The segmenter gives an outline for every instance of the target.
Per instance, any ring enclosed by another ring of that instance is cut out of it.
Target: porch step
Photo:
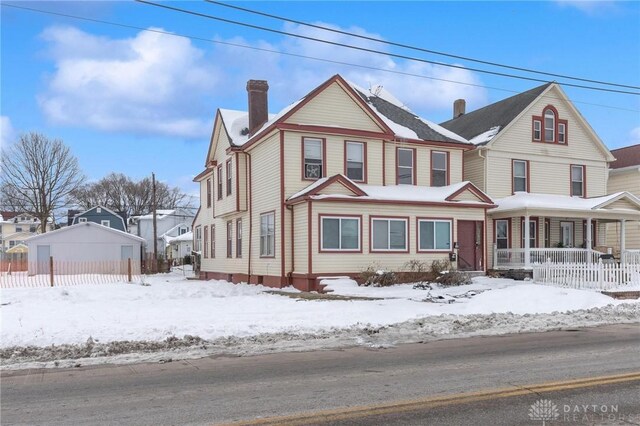
[[[615,299],[626,300],[636,299],[640,299],[640,291],[611,291],[613,292],[606,291],[602,291],[601,293]]]
[[[458,271],[461,273],[470,278],[478,277],[486,275],[484,271]]]

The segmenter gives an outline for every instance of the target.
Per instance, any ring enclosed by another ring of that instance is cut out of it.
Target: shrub
[[[183,259],[183,265],[190,265],[191,263],[191,255],[185,255]]]
[[[432,279],[436,279],[444,272],[452,270],[453,268],[451,264],[448,260],[433,260],[431,266],[431,271],[433,275]]]
[[[416,259],[414,259],[405,263],[402,268],[403,272],[398,273],[398,281],[402,283],[418,283],[420,284],[429,282],[433,280],[434,276],[430,268],[427,263]]]
[[[456,286],[468,284],[471,284],[472,280],[467,274],[454,270],[447,272],[443,273],[436,278],[435,282],[443,286]]]
[[[390,286],[398,283],[398,277],[394,272],[381,269],[378,264],[372,264],[360,273],[359,277],[364,286],[373,286],[377,287]]]

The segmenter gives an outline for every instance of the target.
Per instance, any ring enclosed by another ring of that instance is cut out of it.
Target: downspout
[[[249,220],[249,234],[248,253],[247,276],[247,281],[251,284],[251,265],[252,243],[253,238],[252,229],[252,194],[251,187],[252,189],[251,180],[251,155],[249,152],[245,152],[247,159],[247,177],[248,195],[247,199]]]
[[[487,193],[488,182],[487,177],[488,179],[487,172],[488,167],[487,162],[487,157],[483,156],[482,153],[483,148],[479,148],[478,151],[478,156],[484,160],[483,163],[483,171],[484,183],[484,187],[483,192]]]
[[[291,213],[291,233],[290,231],[291,239],[291,271],[287,275],[291,281],[289,283],[291,286],[293,278],[292,275],[295,270],[295,257],[294,234],[294,206],[290,205],[286,205],[286,207]]]

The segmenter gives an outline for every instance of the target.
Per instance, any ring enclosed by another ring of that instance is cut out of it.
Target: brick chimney
[[[459,99],[454,101],[453,108],[453,117],[454,119],[459,117],[465,114],[466,104],[465,100],[463,99]]]
[[[249,135],[253,135],[262,125],[268,121],[268,99],[267,94],[269,86],[266,80],[249,80],[246,87],[248,94]]]

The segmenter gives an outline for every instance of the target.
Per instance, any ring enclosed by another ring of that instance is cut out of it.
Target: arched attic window
[[[545,142],[554,142],[555,140],[556,116],[553,110],[547,108],[544,112],[544,138]]]

